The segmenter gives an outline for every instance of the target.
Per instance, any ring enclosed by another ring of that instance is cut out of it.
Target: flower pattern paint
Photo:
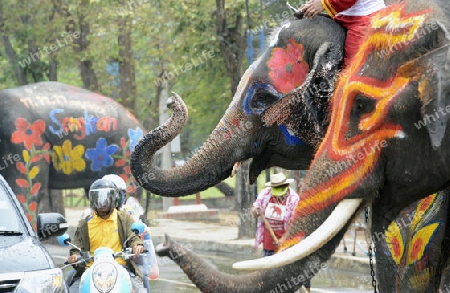
[[[31,150],[32,146],[41,146],[43,143],[41,137],[45,130],[45,122],[40,119],[36,121],[31,124],[25,119],[20,117],[16,119],[16,130],[11,137],[11,141],[16,144],[24,143],[25,147],[29,150]]]
[[[302,85],[309,70],[309,66],[303,59],[304,52],[303,45],[296,42],[290,38],[289,42],[285,48],[273,48],[272,55],[267,64],[270,70],[269,75],[276,89],[280,92],[284,94],[288,93],[298,87]]]
[[[96,148],[90,148],[86,150],[86,158],[92,161],[91,166],[92,171],[98,171],[103,167],[107,167],[112,166],[114,161],[111,156],[116,153],[118,149],[118,145],[107,145],[107,142],[105,138],[99,138],[96,144]]]
[[[399,289],[402,281],[401,278],[407,274],[402,272],[412,269],[413,273],[409,273],[409,280],[414,286],[414,288],[418,288],[429,282],[432,277],[433,268],[430,267],[429,260],[423,256],[428,255],[429,251],[427,251],[429,244],[433,243],[434,237],[437,233],[442,225],[441,221],[435,221],[435,215],[440,212],[441,207],[443,204],[443,195],[433,194],[406,209],[403,214],[390,224],[385,233],[385,242],[387,249],[386,253],[390,255],[397,266],[399,271],[396,282]],[[431,223],[428,219],[432,219]],[[405,219],[404,215],[408,216]]]
[[[83,158],[84,152],[85,150],[83,145],[78,145],[72,148],[72,142],[69,140],[65,140],[62,146],[54,146],[52,158],[53,158],[53,165],[56,171],[61,171],[65,174],[71,174],[75,171],[81,172],[85,170],[86,164]]]

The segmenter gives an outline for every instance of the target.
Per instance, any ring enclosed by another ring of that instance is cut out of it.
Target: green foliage
[[[122,60],[118,43],[118,36],[125,24],[131,36],[131,48],[135,63],[136,89],[136,97],[131,97],[134,108],[130,109],[140,121],[156,128],[158,119],[157,106],[157,88],[159,75],[165,70],[169,75],[168,81],[172,89],[184,98],[189,109],[189,118],[187,127],[182,132],[183,149],[193,150],[199,147],[219,121],[232,99],[230,95],[230,81],[224,65],[216,35],[216,1],[206,0],[200,3],[195,1],[153,0],[37,0],[33,1],[19,1],[3,4],[4,34],[9,37],[18,62],[28,59],[33,62],[23,68],[29,83],[33,82],[31,73],[43,73],[44,79],[48,79],[50,57],[54,57],[58,64],[58,81],[82,87],[79,65],[80,60],[92,60],[101,93],[108,96],[117,96],[118,88],[111,83],[115,79],[107,72],[106,67],[108,63]],[[0,88],[19,86],[14,71],[19,64],[12,64],[2,45],[0,51]],[[226,5],[228,26],[232,30],[238,15],[245,22],[246,17],[245,0],[227,0]],[[69,37],[66,29],[72,26],[75,32],[80,32],[80,25],[89,24],[90,33],[85,36],[88,41],[87,50],[80,50],[74,39]],[[251,0],[248,5],[251,13],[250,29],[258,28],[261,23],[259,1]],[[264,9],[264,20],[279,10],[286,9],[285,2],[277,1],[262,1],[272,4]],[[41,62],[30,60],[30,44],[32,40],[40,53]],[[70,16],[65,15],[59,10],[67,6]],[[50,49],[52,45],[58,47],[54,51]],[[55,3],[66,4],[59,7]]]

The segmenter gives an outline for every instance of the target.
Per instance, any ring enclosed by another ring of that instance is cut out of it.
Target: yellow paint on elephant
[[[417,33],[424,23],[426,19],[426,14],[431,12],[431,10],[420,11],[416,14],[411,14],[406,17],[403,15],[404,11],[404,5],[399,5],[400,9],[392,11],[387,15],[382,15],[372,18],[371,23],[372,28],[375,29],[386,28],[379,33],[375,33],[371,35],[371,39],[376,40],[376,45],[386,47],[382,45],[388,45],[389,54],[393,52],[397,47],[396,45],[406,45],[410,43],[419,36]],[[405,30],[406,28],[406,33],[386,36],[386,31]]]
[[[61,171],[65,174],[71,174],[74,170],[80,172],[85,170],[86,163],[82,157],[85,153],[85,149],[83,145],[78,145],[72,148],[72,144],[70,140],[65,140],[62,146],[54,146],[53,151],[53,163],[54,167],[57,171]]]
[[[400,228],[394,220],[389,226],[385,233],[387,245],[393,259],[397,265],[400,265],[404,252],[405,248],[405,246],[403,238],[401,234]]]
[[[416,209],[415,214],[411,222],[411,229],[414,230],[424,219],[424,215],[429,212],[430,207],[432,207],[437,197],[437,193],[431,195],[424,199],[420,200],[419,204],[418,204]]]
[[[409,285],[410,288],[414,288],[417,292],[424,292],[424,291],[430,283],[431,277],[432,272],[431,272],[430,268],[426,268],[421,271],[415,271],[413,275],[408,279]]]
[[[23,150],[23,158],[25,163],[28,163],[30,158],[29,155],[28,151],[27,150]]]
[[[39,172],[40,170],[38,166],[33,166],[29,173],[29,177],[30,179],[34,179]]]
[[[413,264],[417,261],[422,259],[425,250],[435,232],[440,224],[436,222],[426,226],[417,231],[414,235],[409,243],[409,247],[408,262],[409,265]]]
[[[331,184],[315,190],[314,197],[306,196],[300,201],[296,209],[296,216],[302,216],[320,210],[324,205],[326,206],[333,202],[342,199],[341,194],[346,194],[351,191],[348,191],[357,187],[356,183],[359,179],[362,173],[367,173],[366,170],[368,170],[378,158],[378,153],[372,152],[363,160],[358,161],[344,172],[337,174],[333,181],[336,184]]]
[[[418,202],[414,215],[411,221],[406,224],[403,221],[403,226],[399,226],[397,222],[400,220],[393,221],[385,232],[386,239],[386,243],[393,259],[397,265],[404,265],[406,262],[409,266],[422,259],[426,248],[432,237],[440,225],[440,223],[433,223],[417,229],[417,227],[424,225],[429,218],[433,217],[439,207],[440,206],[436,204],[437,194],[435,193]],[[408,243],[408,247],[405,247],[405,243]],[[407,261],[403,259],[407,257]]]

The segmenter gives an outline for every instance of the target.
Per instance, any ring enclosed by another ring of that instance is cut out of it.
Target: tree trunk
[[[28,46],[28,50],[31,62],[26,67],[27,71],[29,71],[32,77],[34,82],[40,82],[45,80],[45,63],[41,60],[42,56],[42,51],[40,51],[36,43],[36,39],[34,35],[27,35]],[[33,27],[34,25],[33,15],[24,12],[20,17],[21,21],[25,28]]]
[[[7,37],[7,32],[5,32],[4,22],[3,9],[3,2],[4,1],[0,0],[0,41],[3,45],[5,49],[6,54],[12,67],[14,68],[14,73],[18,82],[19,85],[23,85],[28,84],[27,78],[24,70],[22,70],[18,64],[15,51],[14,50],[8,36]]]
[[[251,214],[250,208],[255,200],[256,199],[252,185],[249,184],[247,175],[249,170],[249,161],[244,161],[246,162],[242,162],[237,175],[237,194],[239,199],[238,206],[240,207],[239,212],[239,220],[238,239],[247,239],[255,237],[255,220]]]
[[[77,22],[76,24],[75,17],[68,11],[68,5],[63,4],[61,0],[53,0],[54,9],[61,15],[67,19],[65,26],[67,33],[71,36],[73,52],[78,56],[83,56],[85,51],[88,51],[89,43],[87,37],[90,32],[90,26],[86,18],[86,11],[88,11],[90,2],[89,0],[83,0],[79,5],[77,10],[78,12],[78,17],[79,31],[76,30]],[[83,83],[83,87],[92,91],[97,92],[99,91],[98,81],[93,66],[93,62],[88,59],[80,59],[79,62],[80,75]]]
[[[231,90],[233,97],[242,76],[242,64],[247,46],[245,31],[243,34],[243,21],[240,13],[236,13],[235,23],[232,28],[229,28],[227,24],[227,16],[225,8],[225,0],[216,0],[216,6],[217,10],[216,14],[217,38],[219,41],[221,54],[225,62],[225,65],[230,77],[231,83]]]
[[[36,60],[34,62],[34,58],[33,60],[28,68],[29,72],[30,72],[34,82],[37,83],[45,80],[45,63],[41,60],[42,56],[39,53],[38,48],[35,41],[33,36],[28,36],[28,43],[29,55],[32,56],[37,56]]]
[[[226,183],[226,182],[223,181],[218,184],[215,185],[216,188],[227,197],[232,196],[234,196],[235,193],[233,188]]]
[[[58,63],[56,59],[56,56],[52,54],[50,57],[49,66],[49,73],[48,75],[49,81],[57,81],[57,67]]]
[[[136,92],[135,69],[132,49],[131,38],[131,25],[129,21],[128,17],[121,17],[118,24],[119,30],[118,40],[119,54],[119,65],[120,87],[120,93],[121,103],[127,108],[132,111],[134,110],[136,96]]]
[[[234,96],[242,75],[242,64],[247,45],[245,31],[242,27],[243,25],[243,20],[240,13],[236,13],[234,24],[232,28],[228,27],[227,20],[227,14],[225,8],[225,0],[216,0],[216,31],[220,46],[220,51],[225,63],[226,68],[229,73],[231,84],[231,94]],[[249,220],[242,220],[247,218],[246,214],[249,210],[254,200],[251,196],[253,193],[247,191],[251,190],[247,180],[248,168],[248,163],[243,162],[237,175],[238,183],[236,193],[241,199],[238,203],[240,213],[239,238],[254,237],[255,230],[253,221]],[[246,164],[246,172],[244,172],[244,164]]]
[[[48,189],[48,193],[41,197],[38,205],[38,209],[37,214],[41,213],[56,212],[61,214],[65,217],[65,208],[64,201],[63,190]]]

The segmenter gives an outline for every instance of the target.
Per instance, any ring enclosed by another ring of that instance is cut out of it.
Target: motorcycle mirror
[[[67,246],[69,245],[76,249],[82,253],[83,253],[81,249],[71,242],[70,236],[68,234],[64,234],[62,235],[57,237],[58,243],[63,246]]]
[[[136,234],[138,235],[143,233],[146,227],[146,225],[144,223],[140,222],[134,222],[131,226],[131,230]]]
[[[68,234],[64,234],[62,235],[57,237],[58,243],[62,246],[69,246],[70,244],[70,240],[71,242],[70,236]]]
[[[63,215],[56,213],[42,213],[37,216],[37,232],[38,236],[41,241],[49,239],[50,237],[59,236],[63,234],[68,230],[69,225]]]

